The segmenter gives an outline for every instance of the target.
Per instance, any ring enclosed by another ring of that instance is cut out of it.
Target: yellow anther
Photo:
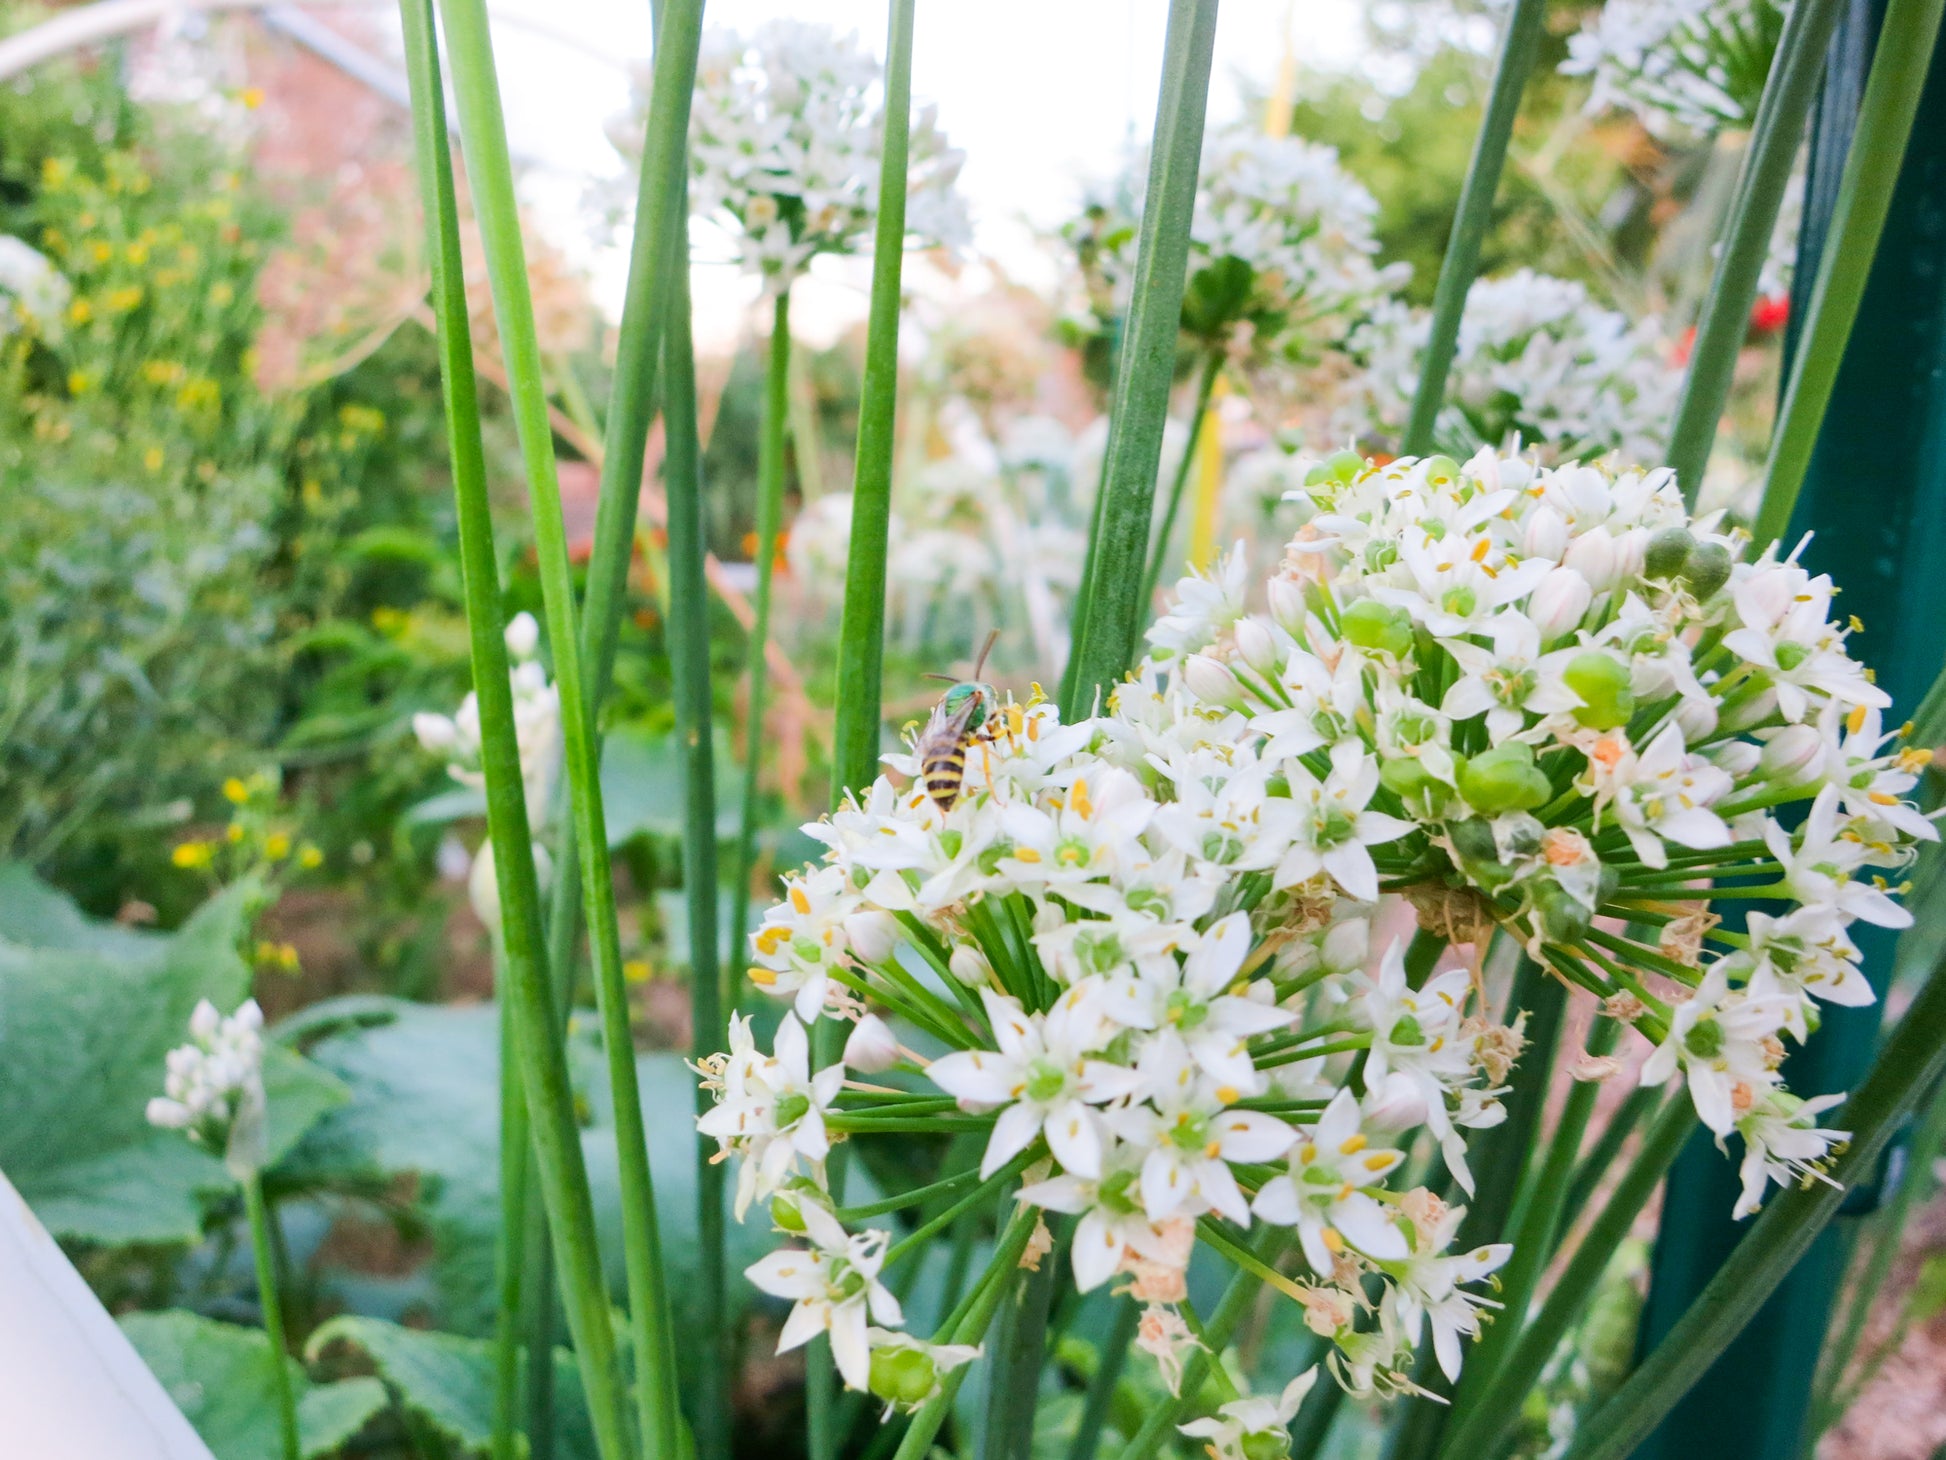
[[[1361,1132],[1353,1135],[1340,1144],[1340,1153],[1347,1156],[1352,1155],[1365,1148],[1368,1144],[1368,1138]]]
[[[1345,1245],[1343,1238],[1335,1228],[1325,1227],[1321,1235],[1324,1244],[1334,1255],[1343,1252]]]
[[[1383,1171],[1393,1163],[1394,1153],[1390,1151],[1376,1151],[1367,1155],[1363,1163],[1366,1169],[1375,1172]]]
[[[800,884],[792,883],[789,888],[789,899],[793,907],[799,915],[808,915],[811,911],[811,906],[807,895]]]
[[[1240,1092],[1233,1086],[1225,1085],[1218,1088],[1215,1094],[1220,1103],[1226,1106],[1233,1104],[1240,1098]]]
[[[747,975],[751,982],[761,987],[766,988],[772,987],[776,983],[777,975],[773,971],[760,967],[752,966],[747,970]]]
[[[1869,710],[1863,703],[1854,706],[1847,716],[1846,723],[1849,732],[1855,734],[1861,730],[1865,722]]]

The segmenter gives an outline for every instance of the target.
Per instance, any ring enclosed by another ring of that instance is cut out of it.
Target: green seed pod
[[[788,1195],[781,1193],[773,1196],[770,1203],[770,1212],[773,1223],[779,1230],[800,1234],[806,1231],[806,1225],[797,1202]]]
[[[1721,544],[1711,543],[1698,546],[1689,556],[1681,576],[1690,593],[1699,603],[1707,601],[1725,586],[1731,577],[1733,561],[1729,550]]]
[[[1471,758],[1458,770],[1458,789],[1467,802],[1485,815],[1492,816],[1515,810],[1533,810],[1545,804],[1551,796],[1551,783],[1535,763],[1533,749],[1522,742],[1509,742]]]
[[[1412,618],[1404,609],[1383,604],[1374,599],[1364,598],[1354,602],[1343,611],[1340,618],[1341,631],[1348,642],[1365,650],[1384,653],[1396,658],[1404,657],[1413,644]]]
[[[1557,942],[1574,942],[1587,933],[1591,924],[1590,914],[1581,904],[1552,881],[1543,881],[1534,887],[1533,901],[1544,935]]]
[[[901,1346],[877,1348],[870,1357],[869,1386],[872,1393],[887,1402],[909,1406],[923,1403],[931,1396],[937,1384],[937,1366],[931,1357],[919,1349]]]
[[[1457,854],[1468,862],[1493,862],[1497,860],[1498,850],[1491,829],[1486,822],[1474,817],[1448,824],[1448,835]],[[1465,762],[1460,761],[1460,776],[1464,775]]]
[[[1590,729],[1611,730],[1625,726],[1635,710],[1630,669],[1611,655],[1598,651],[1590,651],[1575,655],[1563,673],[1564,683],[1584,702],[1574,713],[1577,722]]]
[[[1434,455],[1425,460],[1426,479],[1430,484],[1441,485],[1457,481],[1461,473],[1460,464],[1450,456],[1442,455]]]
[[[1324,465],[1331,479],[1342,484],[1351,484],[1367,470],[1367,463],[1364,457],[1356,451],[1345,449],[1334,453],[1325,459]]]
[[[1651,579],[1662,580],[1673,578],[1682,571],[1696,545],[1694,537],[1684,528],[1674,527],[1663,530],[1650,540],[1645,553],[1644,568],[1645,576]]]
[[[1291,1452],[1289,1432],[1281,1428],[1249,1432],[1241,1437],[1240,1447],[1244,1460],[1287,1460]]]
[[[1409,756],[1399,756],[1384,761],[1380,769],[1380,782],[1398,797],[1410,813],[1427,817],[1436,816],[1450,794],[1449,788],[1428,770],[1419,759]]]

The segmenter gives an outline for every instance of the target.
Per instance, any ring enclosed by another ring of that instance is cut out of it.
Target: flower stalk
[[[240,1181],[251,1238],[253,1259],[263,1323],[269,1345],[281,1443],[284,1460],[299,1460],[301,1451],[296,1408],[290,1372],[290,1360],[274,1264],[271,1225],[260,1172],[252,1170]]]

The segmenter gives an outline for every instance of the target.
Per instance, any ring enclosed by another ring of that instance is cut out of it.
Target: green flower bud
[[[1491,829],[1485,822],[1476,818],[1469,818],[1449,824],[1448,834],[1455,850],[1461,858],[1469,862],[1490,863],[1498,860],[1498,851]],[[1465,762],[1459,761],[1463,773]]]
[[[1635,710],[1630,669],[1611,655],[1595,650],[1575,655],[1563,673],[1563,681],[1584,703],[1573,713],[1577,722],[1590,729],[1611,730],[1625,726]]]
[[[1415,757],[1401,756],[1384,761],[1380,769],[1380,779],[1382,784],[1410,806],[1417,806],[1445,788]]]
[[[797,1202],[787,1194],[779,1193],[771,1198],[770,1211],[773,1223],[780,1230],[800,1234],[806,1231],[806,1225]]]
[[[1460,794],[1476,809],[1489,816],[1516,810],[1534,810],[1550,800],[1552,790],[1548,777],[1535,765],[1533,748],[1521,742],[1508,742],[1472,758],[1460,767],[1457,778]]]
[[[922,1403],[932,1395],[938,1380],[936,1364],[928,1354],[917,1348],[899,1346],[875,1348],[870,1357],[869,1386],[872,1393],[890,1403],[910,1406]]]
[[[1535,886],[1533,895],[1534,907],[1543,931],[1548,938],[1561,942],[1573,942],[1588,933],[1591,923],[1590,913],[1583,906],[1554,882],[1544,881]]]
[[[1646,577],[1659,580],[1673,578],[1682,571],[1696,545],[1695,539],[1684,527],[1671,527],[1653,537],[1645,550],[1644,571]]]
[[[1345,449],[1334,453],[1325,459],[1324,465],[1333,481],[1343,484],[1350,484],[1366,471],[1367,463],[1364,457],[1356,451]]]
[[[1461,472],[1460,464],[1450,456],[1442,455],[1434,455],[1425,460],[1426,479],[1430,484],[1441,485],[1457,481]]]
[[[1712,598],[1730,579],[1733,563],[1729,550],[1721,544],[1712,543],[1699,546],[1690,555],[1681,576],[1692,596],[1700,603]]]
[[[1288,1460],[1290,1453],[1290,1437],[1288,1431],[1280,1429],[1249,1432],[1241,1437],[1240,1446],[1244,1460]]]
[[[1404,656],[1413,643],[1412,620],[1405,609],[1383,604],[1374,599],[1366,598],[1353,602],[1341,613],[1340,624],[1344,639],[1361,649],[1388,654],[1395,658]]]

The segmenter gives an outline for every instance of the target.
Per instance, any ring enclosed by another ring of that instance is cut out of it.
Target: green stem
[[[1537,54],[1546,0],[1516,0],[1502,39],[1491,88],[1466,175],[1435,292],[1431,330],[1400,451],[1418,457],[1433,450],[1435,428],[1454,354],[1466,299],[1478,270],[1483,242],[1491,222],[1493,205],[1523,91]]]
[[[1800,146],[1841,4],[1836,0],[1808,0],[1791,8],[1760,101],[1710,289],[1697,329],[1667,454],[1689,506],[1695,504],[1728,397],[1738,355],[1748,335],[1750,315],[1781,202]]]
[[[525,1346],[528,1356],[551,1355],[555,1345],[555,1303],[554,1270],[549,1259],[549,1233],[543,1201],[534,1198],[539,1191],[539,1169],[530,1140],[523,1158],[523,1179],[531,1191],[524,1204],[525,1221],[522,1242],[523,1263],[527,1278],[523,1293]],[[551,1460],[554,1454],[555,1406],[554,1363],[530,1357],[526,1366],[523,1401],[525,1433],[528,1441],[528,1460]]]
[[[1091,1379],[1077,1428],[1067,1453],[1067,1460],[1095,1460],[1101,1437],[1129,1351],[1138,1332],[1142,1309],[1132,1297],[1118,1297],[1107,1336],[1099,1352],[1096,1369]]]
[[[915,0],[890,0],[881,167],[864,369],[861,385],[850,545],[841,625],[838,682],[842,687],[834,728],[832,805],[839,805],[848,789],[863,793],[876,777],[881,731],[886,573],[898,382],[898,339],[905,223],[912,52]]]
[[[758,810],[767,685],[766,662],[776,552],[781,523],[789,401],[789,287],[779,290],[774,306],[758,464],[756,521],[757,545],[753,622],[747,653],[748,696],[741,820],[731,891],[730,937],[741,940],[748,926]]]
[[[1627,1096],[1597,1138],[1595,1144],[1576,1167],[1568,1184],[1568,1192],[1562,1214],[1563,1223],[1572,1224],[1600,1184],[1614,1160],[1642,1120],[1661,1103],[1663,1093],[1652,1087],[1639,1087]]]
[[[259,1172],[253,1171],[241,1181],[251,1239],[263,1324],[271,1351],[273,1375],[284,1460],[299,1460],[300,1446],[295,1403],[290,1372],[291,1360],[289,1355],[273,1261],[270,1222]]]
[[[1043,1256],[1037,1268],[1019,1271],[1001,1290],[1006,1294],[999,1316],[1000,1325],[994,1342],[982,1452],[983,1460],[1030,1460],[1034,1435],[1034,1422],[1041,1380],[1049,1313],[1058,1267],[1065,1266],[1065,1254],[1057,1240],[1056,1250]]]
[[[1146,611],[1141,586],[1177,348],[1217,16],[1217,0],[1171,0],[1156,121],[1125,342],[1118,362],[1089,578],[1082,584],[1062,718],[1072,721],[1087,714],[1125,674]]]
[[[529,1146],[528,1122],[514,1055],[515,1035],[512,1000],[505,996],[505,959],[497,945],[494,951],[500,1034],[499,1065],[500,1097],[499,1166],[500,1218],[496,1242],[496,1307],[494,1341],[494,1392],[491,1454],[494,1460],[517,1460],[523,1270],[527,1198],[526,1182]]]
[[[1221,373],[1224,358],[1220,349],[1212,349],[1205,355],[1199,374],[1193,410],[1182,455],[1173,478],[1170,494],[1144,576],[1141,602],[1145,608],[1152,606],[1169,553],[1177,518],[1206,421],[1215,384]]]
[[[625,1460],[631,1449],[574,1098],[556,1026],[513,712],[466,301],[456,199],[430,0],[401,0],[401,15],[413,101],[415,155],[425,213],[474,682],[480,712],[482,767],[502,917],[501,929],[524,1097],[571,1331],[581,1358],[582,1384],[602,1460]]]
[[[643,1378],[635,1389],[643,1442],[657,1453],[675,1453],[681,1420],[673,1405],[677,1387],[626,984],[622,970],[614,887],[599,779],[599,756],[580,646],[574,589],[545,387],[485,0],[440,0],[449,44],[463,150],[479,223],[519,443],[528,483],[537,564],[554,663],[562,736],[605,1061],[611,1090],[631,1331]]]
[[[670,650],[678,752],[684,790],[682,853],[691,967],[692,1057],[701,1059],[725,1045],[726,970],[718,950],[717,903],[718,878],[704,529],[688,260],[671,259],[664,350],[665,480],[669,542]],[[728,1311],[724,1166],[713,1161],[713,1142],[699,1133],[696,1139],[700,1301],[710,1314]],[[696,1368],[698,1437],[705,1456],[721,1456],[727,1448],[728,1385],[733,1363],[733,1336],[727,1324],[714,1324],[709,1335],[707,1360]],[[711,1096],[699,1083],[695,1094],[698,1115],[712,1108]]]
[[[1666,1100],[1633,1163],[1600,1211],[1533,1321],[1520,1331],[1518,1339],[1486,1389],[1452,1422],[1440,1452],[1441,1460],[1468,1460],[1493,1453],[1506,1429],[1517,1418],[1526,1397],[1565,1335],[1593,1294],[1610,1261],[1696,1124],[1686,1093],[1680,1089]]]
[[[1753,528],[1753,549],[1760,550],[1784,534],[1808,469],[1867,284],[1878,243],[1902,169],[1901,165],[1935,52],[1945,0],[1890,0],[1879,37],[1813,289],[1774,433],[1763,494]]]

